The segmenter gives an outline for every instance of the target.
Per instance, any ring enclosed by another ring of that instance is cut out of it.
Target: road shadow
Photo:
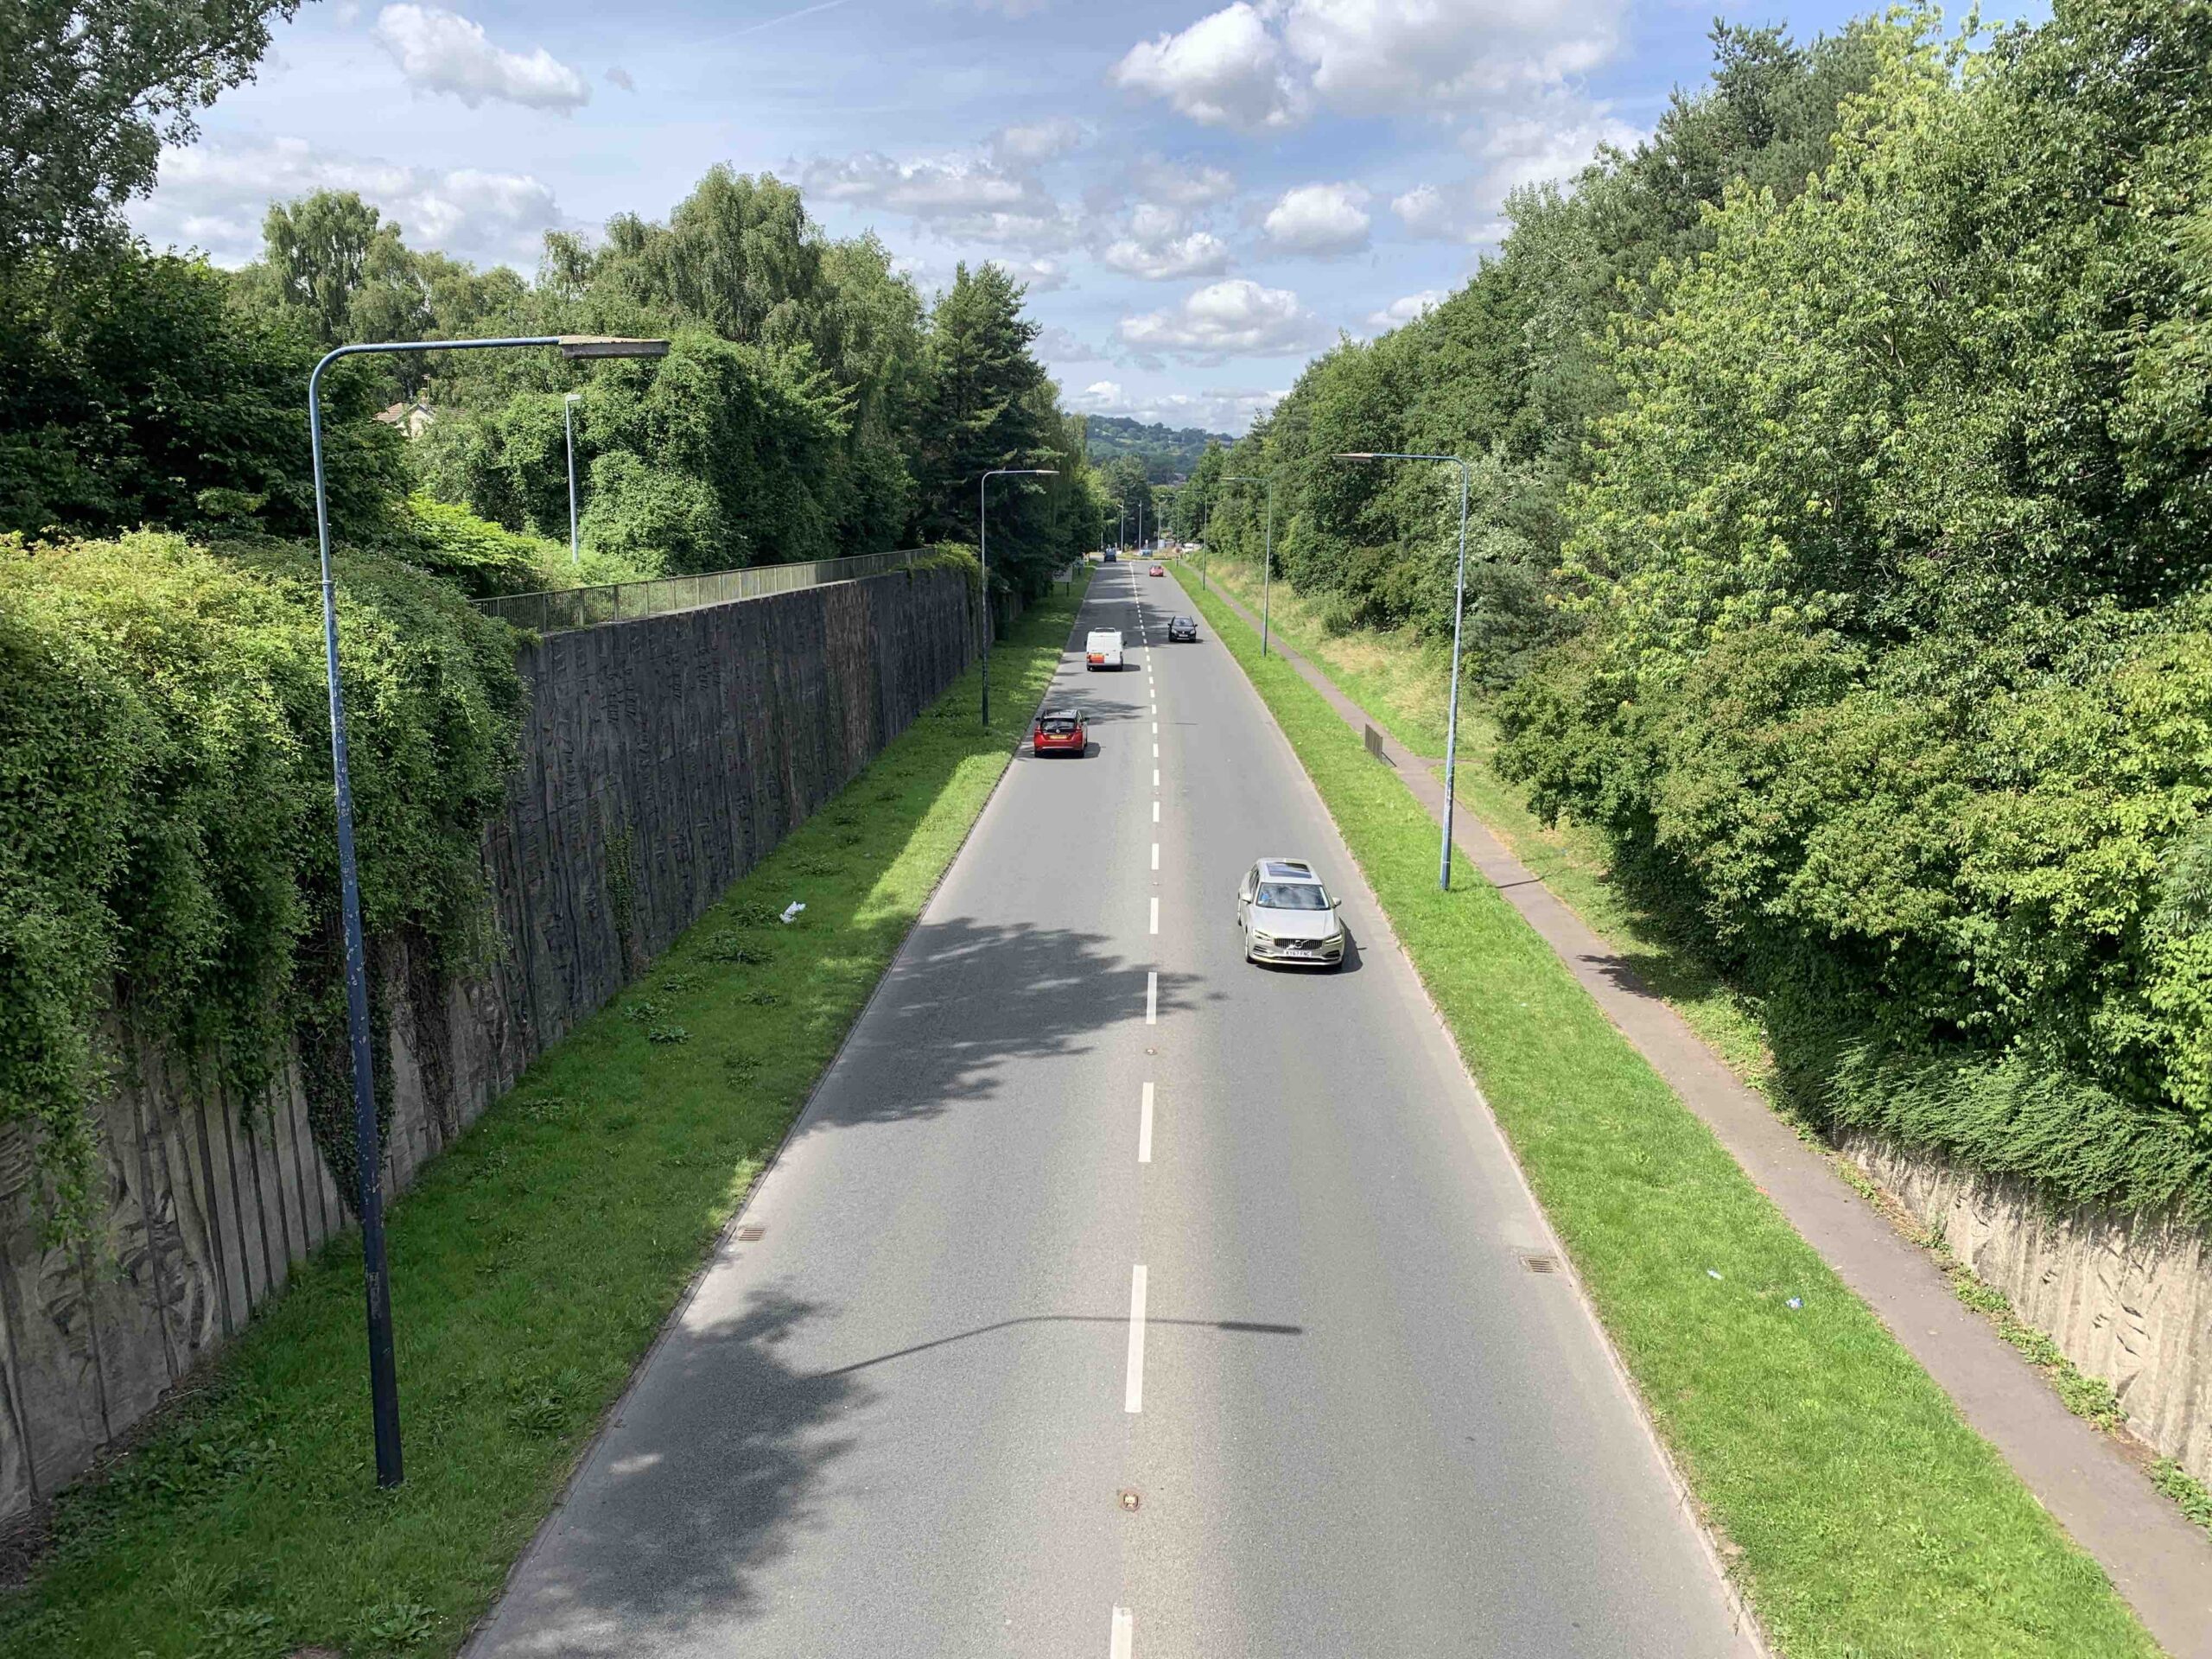
[[[1101,1033],[1144,1019],[1147,987],[1147,959],[1123,957],[1103,934],[1026,924],[991,925],[950,915],[918,925],[798,1128],[801,1135],[853,1125],[931,1118],[958,1104],[995,1098],[1007,1087],[1007,1071],[1018,1065],[1088,1052]],[[1203,990],[1195,973],[1160,972],[1156,1010],[1162,1020],[1221,995]],[[1033,1103],[1040,1110],[1059,1109],[1060,1099],[1040,1097]]]
[[[467,1649],[470,1659],[597,1659],[610,1654],[725,1650],[738,1625],[775,1610],[762,1596],[761,1575],[828,1524],[823,1508],[837,1462],[859,1446],[857,1422],[881,1396],[864,1375],[931,1351],[1039,1326],[1126,1326],[1127,1311],[1023,1315],[912,1343],[817,1372],[791,1363],[781,1351],[809,1323],[836,1320],[836,1310],[771,1286],[749,1293],[742,1307],[721,1319],[696,1304],[670,1333],[550,1533],[524,1564],[495,1619]],[[1227,1341],[1304,1337],[1306,1326],[1288,1321],[1155,1317],[1148,1324],[1214,1332]]]
[[[734,1318],[702,1323],[689,1317],[671,1328],[551,1528],[521,1567],[493,1620],[466,1650],[469,1659],[601,1659],[604,1655],[662,1651],[709,1624],[723,1628],[759,1611],[754,1580],[818,1522],[818,1494],[829,1467],[850,1447],[834,1427],[838,1416],[867,1402],[867,1389],[848,1375],[805,1376],[786,1365],[777,1351],[804,1322],[822,1313],[819,1306],[772,1289],[754,1294]]]

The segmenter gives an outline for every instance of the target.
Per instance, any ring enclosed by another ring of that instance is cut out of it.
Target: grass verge
[[[1499,730],[1478,693],[1471,690],[1462,702],[1456,795],[1542,883],[1617,949],[1645,984],[1674,1007],[1737,1074],[1782,1108],[1758,1001],[1700,959],[1694,948],[1611,880],[1609,851],[1595,830],[1572,823],[1546,826],[1529,809],[1526,791],[1495,769]],[[1322,671],[1407,750],[1420,755],[1440,755],[1445,749],[1449,652],[1434,643],[1363,629],[1332,635],[1321,626],[1319,607],[1281,583],[1274,585],[1272,632]],[[1260,582],[1256,563],[1217,558],[1210,579],[1257,613]]]
[[[1452,893],[1436,889],[1434,823],[1288,664],[1258,658],[1256,637],[1224,605],[1185,582],[1194,601],[1260,691],[1324,798],[1497,1116],[1683,1473],[1725,1540],[1732,1570],[1780,1651],[1790,1656],[2109,1656],[2158,1651],[2094,1561],[2081,1553],[1868,1309],[1840,1282],[1604,1016],[1543,942],[1463,860]]]
[[[839,795],[728,893],[643,979],[533,1066],[391,1211],[390,1243],[408,1480],[391,1493],[372,1484],[357,1241],[344,1236],[296,1269],[289,1287],[141,1446],[57,1504],[51,1553],[30,1582],[0,1603],[0,1652],[51,1659],[275,1659],[312,1643],[353,1656],[449,1654],[493,1598],[630,1371],[829,1062],[1000,778],[1056,664],[1080,595],[1040,604],[995,653],[1002,699],[994,729],[980,730],[972,671]],[[794,896],[808,906],[796,926],[775,919]]]

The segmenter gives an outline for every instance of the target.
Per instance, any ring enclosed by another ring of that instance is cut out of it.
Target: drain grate
[[[760,1225],[741,1227],[736,1236],[739,1242],[756,1242],[764,1236],[765,1229]]]
[[[1520,1258],[1522,1265],[1529,1272],[1545,1274],[1556,1274],[1560,1270],[1558,1258],[1553,1255],[1536,1253],[1522,1253]]]

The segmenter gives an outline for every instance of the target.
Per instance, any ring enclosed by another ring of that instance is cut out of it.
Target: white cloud
[[[842,158],[817,157],[793,166],[800,189],[811,198],[901,214],[943,236],[1013,246],[1039,254],[1065,250],[1076,239],[1073,220],[1034,177],[978,157],[899,161],[872,150]]]
[[[1192,120],[1249,130],[1291,125],[1319,106],[1352,115],[1389,115],[1425,110],[1455,115],[1473,99],[1557,86],[1606,61],[1618,48],[1627,0],[1236,0],[1184,29],[1134,46],[1112,73],[1116,85],[1164,99]]]
[[[1063,262],[1051,258],[1016,259],[993,260],[1015,281],[1021,283],[1032,295],[1054,291],[1068,286],[1071,276]]]
[[[1195,231],[1179,237],[1146,238],[1134,235],[1119,238],[1109,243],[1097,255],[1102,263],[1113,270],[1147,280],[1171,280],[1218,274],[1229,268],[1230,252],[1226,244],[1208,232]]]
[[[420,92],[452,93],[473,108],[492,99],[568,114],[588,101],[591,91],[582,73],[556,60],[542,46],[527,56],[495,47],[481,25],[454,12],[436,7],[405,3],[388,5],[380,12],[372,35],[395,60],[409,84]]]
[[[1317,183],[1297,187],[1287,192],[1263,220],[1263,229],[1269,241],[1280,251],[1323,257],[1349,254],[1366,249],[1371,219],[1364,208],[1370,194],[1357,184]]]
[[[635,92],[636,87],[634,79],[627,70],[619,66],[607,67],[603,77],[609,83],[626,92]]]
[[[1490,240],[1495,215],[1482,212],[1473,200],[1470,187],[1457,187],[1449,193],[1433,184],[1424,183],[1393,199],[1391,206],[1410,235],[1427,239],[1470,241]]]
[[[985,153],[996,166],[1014,170],[1033,168],[1056,159],[1078,147],[1084,137],[1083,128],[1071,118],[1060,116],[1033,124],[1008,126],[992,135],[984,144]]]
[[[1467,134],[1463,145],[1482,168],[1478,188],[1497,200],[1522,186],[1573,178],[1590,162],[1601,145],[1631,149],[1645,135],[1609,114],[1606,105],[1554,96],[1527,109],[1495,119]]]
[[[1243,0],[1201,19],[1184,30],[1134,46],[1111,72],[1111,79],[1121,86],[1166,99],[1179,111],[1196,122],[1248,130],[1289,125],[1303,114],[1303,99],[1292,77],[1282,41],[1268,26],[1268,13]]]
[[[1193,291],[1173,308],[1123,317],[1116,329],[1123,343],[1147,353],[1173,353],[1200,361],[1217,362],[1230,356],[1276,356],[1300,353],[1327,344],[1332,332],[1287,289],[1268,288],[1240,277],[1216,283]]]
[[[1062,389],[1063,404],[1075,412],[1122,416],[1180,428],[1193,428],[1234,436],[1245,433],[1253,420],[1268,413],[1287,394],[1281,391],[1230,387],[1203,391],[1152,394],[1128,392],[1119,382],[1099,379],[1079,390]]]
[[[1474,173],[1446,188],[1424,182],[1393,199],[1391,206],[1409,234],[1418,238],[1475,244],[1497,243],[1507,232],[1503,207],[1511,192],[1529,186],[1575,178],[1601,146],[1631,149],[1644,135],[1609,113],[1606,105],[1556,94],[1489,120],[1465,134],[1462,146],[1477,164]]]
[[[317,151],[301,139],[249,140],[212,138],[190,149],[164,151],[156,192],[132,209],[133,226],[153,245],[198,247],[219,264],[237,265],[259,257],[262,220],[271,200],[295,198],[319,189],[353,190],[402,226],[410,246],[440,250],[465,258],[532,265],[544,231],[565,223],[550,188],[534,177],[473,169],[433,170]]]
[[[1071,331],[1058,325],[1045,325],[1036,342],[1035,349],[1039,357],[1047,363],[1074,363],[1105,361],[1105,355],[1082,340]]]
[[[1367,321],[1378,329],[1390,329],[1415,320],[1448,296],[1443,289],[1427,289],[1397,299],[1383,308],[1370,314]]]
[[[1138,194],[1147,200],[1185,210],[1217,205],[1230,200],[1236,192],[1236,179],[1227,169],[1210,164],[1173,161],[1155,156],[1142,157],[1131,170],[1131,180]]]

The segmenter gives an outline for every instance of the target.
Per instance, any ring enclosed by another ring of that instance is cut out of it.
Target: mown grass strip
[[[2076,1549],[1941,1390],[1752,1185],[1732,1159],[1621,1037],[1540,938],[1462,859],[1448,895],[1435,887],[1436,825],[1322,698],[1284,663],[1259,659],[1256,637],[1225,605],[1184,584],[1267,702],[1323,796],[1503,1124],[1664,1437],[1726,1542],[1732,1567],[1777,1647],[1789,1656],[2114,1656],[2158,1651],[2092,1560]]]
[[[552,1503],[589,1435],[842,1040],[997,782],[1056,664],[1080,595],[1040,605],[995,652],[995,728],[980,730],[973,671],[833,801],[738,884],[635,986],[537,1063],[392,1210],[390,1240],[408,1479],[396,1492],[377,1491],[371,1466],[358,1243],[344,1237],[307,1263],[190,1400],[141,1447],[58,1506],[51,1555],[34,1580],[0,1605],[0,1652],[51,1659],[270,1659],[315,1643],[353,1656],[452,1653]],[[808,905],[796,926],[775,919],[792,898]]]
[[[1611,877],[1610,849],[1594,827],[1565,823],[1547,826],[1529,810],[1526,790],[1500,776],[1495,762],[1500,734],[1483,693],[1470,686],[1463,698],[1459,736],[1458,798],[1550,890],[1613,945],[1645,985],[1669,1003],[1737,1074],[1787,1112],[1790,1103],[1779,1099],[1759,1001],[1703,960],[1679,921],[1653,913]],[[1410,753],[1442,754],[1449,676],[1448,649],[1440,644],[1362,628],[1332,637],[1320,626],[1319,607],[1278,582],[1274,595],[1274,634],[1314,664]],[[1256,612],[1261,592],[1257,564],[1218,557],[1211,580]]]

